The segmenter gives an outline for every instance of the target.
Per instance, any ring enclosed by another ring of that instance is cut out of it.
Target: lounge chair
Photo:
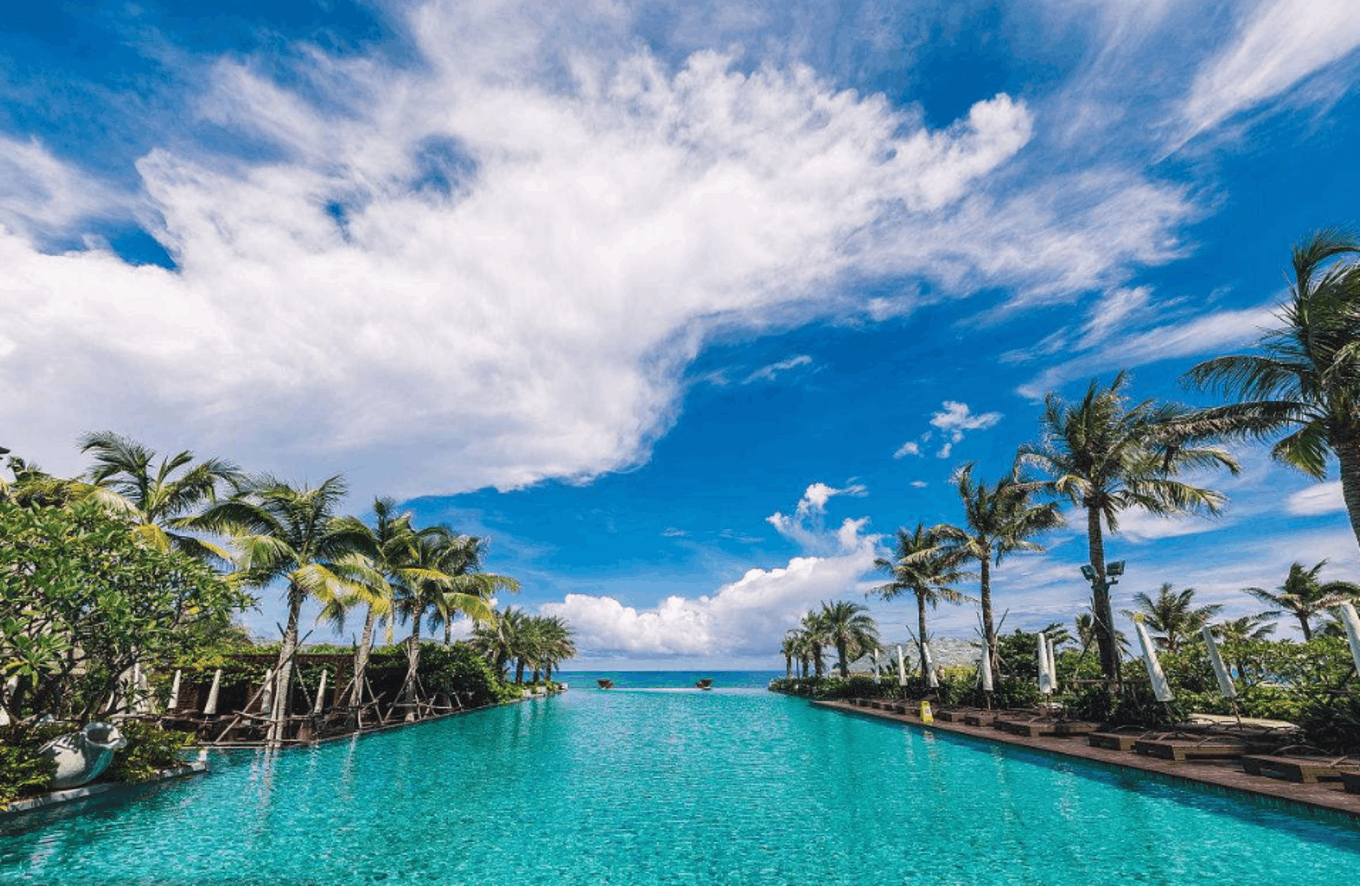
[[[998,719],[992,724],[997,728],[1012,734],[1028,737],[1067,737],[1090,734],[1098,728],[1096,724],[1083,721],[1058,719],[1044,716],[1025,719],[1003,717]]]
[[[1360,794],[1360,772],[1354,771],[1341,771],[1339,775],[1346,792],[1351,793]]]
[[[1263,755],[1248,754],[1242,757],[1243,768],[1250,775],[1260,775],[1302,783],[1316,783],[1320,781],[1340,781],[1343,772],[1360,772],[1360,759],[1350,756],[1339,757],[1320,753],[1317,749],[1304,746],[1288,746],[1273,754]],[[1301,752],[1290,754],[1284,752],[1296,749]]]
[[[999,715],[998,712],[978,710],[967,712],[964,717],[964,721],[965,725],[980,727],[993,725]]]
[[[1239,739],[1220,735],[1208,735],[1200,738],[1168,737],[1142,738],[1132,743],[1134,752],[1150,756],[1182,762],[1200,759],[1239,759],[1247,753],[1247,745]]]

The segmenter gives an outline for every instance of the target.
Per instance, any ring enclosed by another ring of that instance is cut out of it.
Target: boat
[[[597,682],[599,689],[610,689],[614,687],[613,681],[606,678],[598,678]]]
[[[696,682],[695,686],[702,690],[711,690],[713,682],[713,678],[702,678]]]

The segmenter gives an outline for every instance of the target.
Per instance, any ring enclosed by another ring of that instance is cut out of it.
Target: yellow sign
[[[922,701],[920,708],[920,716],[923,722],[928,723],[933,723],[933,715],[930,703],[927,701]]]

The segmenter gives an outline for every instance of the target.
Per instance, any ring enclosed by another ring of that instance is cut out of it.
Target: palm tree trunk
[[[356,707],[362,703],[362,688],[364,683],[366,667],[371,651],[373,629],[376,623],[376,613],[371,605],[368,609],[359,647],[356,651],[354,669],[354,681],[349,704]]]
[[[284,721],[289,713],[290,688],[293,659],[298,643],[298,628],[304,593],[296,584],[290,583],[288,593],[289,613],[274,678],[275,684],[267,740],[270,745],[277,746],[285,737],[286,726]]]
[[[1102,672],[1106,680],[1119,683],[1121,678],[1119,657],[1114,635],[1112,602],[1107,579],[1099,508],[1094,504],[1088,504],[1087,508],[1088,526],[1088,543],[1090,563],[1095,573],[1092,589],[1093,626],[1100,658]]]
[[[848,679],[849,674],[847,658],[848,652],[846,644],[842,641],[838,641],[836,645],[838,656],[838,667],[842,679]]]
[[[408,640],[408,672],[403,693],[403,703],[406,709],[405,720],[409,722],[416,719],[417,712],[416,705],[416,684],[420,653],[419,644],[419,637],[422,617],[422,613],[417,612],[412,619],[413,627],[412,633]]]
[[[523,681],[523,674],[525,667],[525,660],[522,658],[516,658],[516,676],[515,683],[518,685],[522,685]]]
[[[993,615],[990,582],[990,548],[979,562],[980,602],[984,633],[988,645],[993,674],[1000,675],[1000,661]]]
[[[926,634],[926,601],[925,594],[917,592],[916,596],[918,605],[918,635],[920,659],[923,679],[925,678],[927,665],[925,654]]]
[[[786,679],[792,679],[793,671],[793,662],[792,657],[786,655]]]
[[[1295,614],[1300,622],[1305,643],[1312,639],[1312,629],[1309,620],[1309,614],[1305,611],[1300,611]]]
[[[1360,443],[1353,438],[1344,441],[1332,440],[1332,447],[1338,458],[1343,497],[1354,535],[1360,542]]]
[[[444,620],[444,645],[447,646],[451,645],[452,640],[451,635],[451,618],[447,617]]]

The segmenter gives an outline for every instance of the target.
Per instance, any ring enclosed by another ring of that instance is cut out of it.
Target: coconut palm
[[[1272,616],[1268,613],[1259,615],[1247,616],[1225,621],[1212,627],[1223,646],[1226,655],[1233,651],[1241,653],[1247,642],[1265,640],[1276,630],[1276,624],[1267,620]],[[1246,678],[1246,660],[1239,654],[1233,657],[1231,663],[1239,677]]]
[[[879,638],[876,624],[863,605],[847,601],[822,604],[820,619],[826,640],[837,649],[838,669],[843,680],[849,676],[848,666],[850,661],[879,645]]]
[[[822,679],[824,672],[824,648],[829,642],[822,617],[820,612],[810,611],[804,615],[800,623],[804,641],[808,652],[808,657],[814,668],[814,676],[818,679]]]
[[[172,531],[188,527],[200,506],[216,501],[219,490],[238,485],[243,479],[240,469],[230,462],[215,458],[195,463],[193,453],[186,450],[162,459],[155,465],[156,453],[136,441],[107,431],[85,434],[80,441],[81,452],[95,454],[95,464],[90,470],[90,495],[108,507],[127,514],[135,524],[134,534],[161,551],[174,549],[203,560],[226,561],[229,555],[220,547],[197,537]]]
[[[1324,559],[1308,570],[1299,562],[1292,563],[1284,583],[1274,593],[1255,587],[1243,589],[1248,593],[1271,606],[1275,607],[1275,611],[1264,613],[1262,617],[1275,618],[1287,613],[1299,621],[1305,642],[1313,637],[1312,619],[1320,613],[1342,603],[1360,598],[1360,585],[1344,581],[1321,582],[1317,576],[1328,561]]]
[[[1185,374],[1189,383],[1238,401],[1202,412],[1204,419],[1221,422],[1224,428],[1240,435],[1262,439],[1288,431],[1271,448],[1273,458],[1323,480],[1329,454],[1337,457],[1343,496],[1354,534],[1360,540],[1360,342],[1356,331],[1360,316],[1360,262],[1337,259],[1360,254],[1360,240],[1332,228],[1314,233],[1293,247],[1290,297],[1276,315],[1281,325],[1258,340],[1258,354],[1223,356],[1200,363]]]
[[[516,657],[523,646],[522,636],[528,617],[525,612],[507,605],[504,610],[497,612],[493,623],[474,623],[470,645],[490,663],[501,678],[505,678],[508,665]]]
[[[931,529],[942,540],[945,562],[958,565],[975,561],[979,567],[981,618],[984,635],[990,651],[993,673],[1000,673],[1000,662],[992,602],[991,569],[1010,553],[1044,550],[1030,538],[1064,524],[1057,503],[1033,504],[1032,496],[1037,484],[1022,479],[1015,471],[992,485],[973,479],[973,463],[968,463],[955,474],[955,485],[965,512],[965,527],[942,524]]]
[[[1193,604],[1195,588],[1188,588],[1176,593],[1171,583],[1163,583],[1155,599],[1142,592],[1136,593],[1132,600],[1141,610],[1146,626],[1158,635],[1154,638],[1160,647],[1171,653],[1176,653],[1186,641],[1194,641],[1199,635],[1199,630],[1224,608],[1219,604],[1211,604],[1196,608]],[[1126,610],[1123,614],[1132,619],[1136,613]]]
[[[311,596],[326,606],[340,601],[373,599],[368,589],[377,578],[367,558],[375,555],[370,535],[358,530],[351,521],[342,519],[335,513],[347,490],[344,478],[336,474],[316,487],[297,487],[267,476],[245,483],[236,496],[213,505],[189,525],[230,535],[237,552],[235,578],[250,586],[263,586],[277,580],[285,580],[288,615],[274,678],[273,706],[269,739],[272,743],[282,739],[284,718],[288,715],[292,660],[298,644],[298,626],[302,604]]]
[[[1093,380],[1081,401],[1071,405],[1050,392],[1045,399],[1041,442],[1020,447],[1020,461],[1048,474],[1047,489],[1086,510],[1089,562],[1094,573],[1092,611],[1102,670],[1107,681],[1120,679],[1120,657],[1115,639],[1103,532],[1118,532],[1118,513],[1135,507],[1160,516],[1199,512],[1216,514],[1225,499],[1220,493],[1175,479],[1181,471],[1218,466],[1237,474],[1238,464],[1223,450],[1210,444],[1221,425],[1199,419],[1183,406],[1146,400],[1130,407],[1125,391],[1129,376],[1121,370],[1106,389]]]
[[[538,616],[539,628],[538,633],[540,644],[538,661],[543,667],[545,680],[551,681],[553,672],[561,662],[569,660],[575,656],[577,651],[574,641],[574,631],[562,616]]]
[[[925,646],[927,632],[926,607],[934,608],[942,601],[955,604],[975,601],[950,586],[973,575],[958,569],[939,535],[918,522],[914,531],[910,533],[900,527],[897,531],[893,559],[877,558],[874,567],[891,575],[891,581],[872,590],[884,599],[889,600],[908,592],[916,598],[918,621],[918,648],[923,674],[926,667]]]
[[[423,620],[431,613],[440,613],[437,617],[447,621],[460,611],[476,621],[494,621],[495,616],[488,599],[497,586],[519,586],[514,580],[487,574],[468,574],[466,570],[477,539],[458,535],[442,524],[415,533],[411,562],[394,587],[394,614],[411,624],[412,630],[407,640],[408,670],[403,690],[403,698],[407,720],[416,719],[416,686],[420,654],[419,640]]]
[[[798,652],[798,643],[797,632],[793,631],[789,631],[785,635],[781,643],[780,653],[786,658],[786,679],[792,679],[793,675],[793,664]]]

